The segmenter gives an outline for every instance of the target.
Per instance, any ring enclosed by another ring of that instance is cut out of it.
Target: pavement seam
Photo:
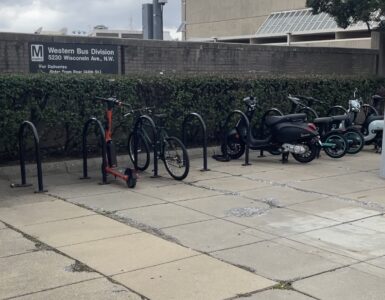
[[[255,229],[254,227],[246,226],[242,224],[238,224],[240,225],[247,228]],[[213,216],[217,219],[221,219],[229,222],[230,221],[222,218],[220,218]],[[313,192],[306,190],[302,190],[305,192],[311,193]],[[329,227],[331,227],[337,226],[343,224],[343,223],[335,225]],[[323,228],[320,228],[318,229],[311,230],[311,231],[320,230]],[[334,195],[329,195],[327,196],[337,197],[339,197]],[[196,187],[201,188],[206,188],[201,186],[196,186]],[[289,186],[287,186],[294,189],[298,189],[297,188]],[[255,199],[254,199],[250,199],[257,202],[259,201]],[[233,264],[226,262],[224,262],[230,265],[234,265]],[[71,203],[70,201],[66,200],[63,201]],[[175,205],[175,202],[168,201],[170,202],[167,203],[174,203]],[[344,222],[346,223],[350,223],[353,221],[347,221],[349,222]],[[202,213],[201,211],[197,210],[195,211]],[[185,201],[192,200],[190,199],[186,199]],[[244,198],[245,198],[244,196],[240,195],[238,195]],[[258,231],[264,232],[262,231],[257,228]],[[372,216],[368,217],[366,218],[369,218],[374,217]],[[209,255],[208,254],[203,252],[203,254]],[[310,277],[315,276],[317,275],[311,275],[313,276],[308,276]],[[177,225],[174,227],[180,226],[182,225]],[[280,238],[287,238],[284,236]],[[327,251],[327,252],[333,253],[334,252]],[[254,188],[250,190],[253,190],[257,188]],[[158,199],[163,201],[165,201],[162,199]],[[328,195],[326,194],[320,194],[323,195]],[[231,174],[230,176],[235,176]],[[92,208],[91,210],[95,212]],[[266,232],[270,234],[272,233],[268,232]],[[311,246],[312,247],[316,248],[317,247]],[[230,194],[233,194],[231,191]],[[185,206],[179,205],[183,207]],[[232,222],[236,224],[238,223]],[[300,233],[297,235],[301,234],[303,233]],[[322,249],[322,250],[326,252],[326,251]],[[278,239],[279,237],[275,238]],[[298,241],[294,241],[297,242],[298,244]],[[242,177],[242,175],[239,176]],[[86,205],[85,208],[87,208]],[[327,228],[329,228],[328,227],[324,227]],[[316,193],[319,194],[321,193]],[[59,199],[62,200],[64,199]],[[357,219],[360,220],[362,219]],[[191,223],[186,223],[189,224]],[[259,241],[262,242],[264,241]],[[236,248],[238,247],[233,247]],[[340,255],[342,254],[337,254]],[[217,259],[219,258],[214,258]],[[360,261],[363,262],[365,261]],[[250,179],[249,177],[248,179]],[[140,194],[139,192],[138,194]],[[358,202],[360,202],[359,200]],[[264,201],[263,203],[265,203]],[[177,203],[176,205],[178,205]],[[187,208],[186,206],[185,208]],[[191,209],[190,207],[189,209]],[[194,210],[193,208],[192,210]],[[321,218],[323,218],[322,216]],[[366,219],[365,217],[364,219]],[[205,221],[207,221],[206,219]],[[203,220],[202,222],[204,222]],[[167,228],[166,226],[165,228]],[[307,246],[309,246],[308,244]],[[201,251],[200,253],[202,253]],[[371,259],[373,259],[372,257]],[[357,263],[359,263],[358,261]],[[353,263],[352,265],[354,265]]]
[[[84,263],[53,247],[37,239],[32,236],[13,226],[8,223],[3,222],[5,223],[8,227],[15,231],[19,233],[25,238],[29,240],[34,243],[35,243],[35,245],[39,244],[43,245],[45,249],[43,250],[47,251],[51,251],[57,254],[65,257],[75,262],[75,263],[78,262],[92,272],[101,276],[106,279],[110,282],[121,286],[127,289],[131,292],[139,296],[143,299],[148,299],[148,298],[133,290],[129,287],[109,277],[109,276],[102,273]],[[39,251],[38,249],[36,252]]]
[[[166,262],[157,264],[150,266],[139,268],[127,271],[116,273],[110,275],[108,275],[112,277],[130,273],[134,273],[133,272],[145,270],[165,265],[172,263],[173,263],[186,260],[197,257],[206,255],[206,254],[195,251],[198,252],[196,255],[194,255],[187,257],[182,258]],[[227,263],[226,263],[227,265],[231,265]],[[222,262],[224,263],[226,262]],[[256,273],[255,275],[257,275]]]
[[[101,241],[110,239],[123,237],[135,235],[143,233],[141,232],[133,232],[135,233],[130,233],[113,236],[111,236],[103,238],[91,240],[87,240],[87,241],[70,244],[62,245],[55,247],[58,249],[62,248],[67,247],[75,246],[88,243]]]
[[[185,248],[192,249],[184,245],[177,240],[171,236],[171,241],[169,238],[165,238],[166,234],[163,233],[159,236],[159,230],[161,233],[161,229],[156,229],[158,231],[155,235],[153,231],[155,228],[151,228],[150,231],[143,230],[142,228],[138,228],[129,223],[127,224],[127,218],[123,218],[123,220],[119,217],[113,214],[105,214],[98,212],[95,213],[120,222],[127,225],[129,225],[144,232],[145,232],[169,242],[176,244]],[[191,249],[199,254],[188,257],[176,260],[177,261],[184,260],[193,257],[198,256],[205,255],[221,262],[227,265],[242,269],[251,273],[254,275],[264,277],[262,278],[270,279],[266,277],[251,271],[244,267],[239,266],[230,262],[227,262],[223,260],[213,256],[208,253],[199,250]],[[170,261],[168,262],[157,265],[150,266],[139,269],[129,271],[115,274],[109,276],[115,276],[140,270],[148,269],[156,266],[165,265],[175,261]],[[76,205],[63,198],[58,199],[64,202]],[[88,208],[85,206],[77,205],[84,208],[96,212],[92,208]],[[214,216],[211,220],[220,219]],[[176,203],[170,202],[171,205]],[[99,272],[97,272],[105,276],[107,276]],[[256,229],[251,227],[250,227],[250,229]],[[243,225],[241,225],[244,227],[249,228]],[[149,226],[143,224],[147,227]],[[129,289],[126,285],[125,287]],[[60,252],[62,251],[57,250]]]
[[[39,248],[38,250],[35,246],[35,249],[32,249],[24,252],[8,255],[4,256],[0,256],[0,259],[11,258],[11,257],[20,256],[27,254],[29,254],[35,252],[41,251]]]
[[[81,216],[77,216],[75,217],[62,219],[52,220],[44,222],[38,223],[33,223],[29,224],[19,225],[21,227],[26,227],[38,225],[41,225],[53,223],[60,221],[66,221],[78,219],[90,216],[93,216],[97,214],[97,213],[93,211],[92,210],[93,214],[89,214]],[[3,220],[2,222],[4,222]]]
[[[297,290],[293,287],[292,286],[290,282],[281,281],[276,285],[272,287],[263,289],[264,290],[259,290],[244,294],[237,295],[237,296],[226,299],[224,300],[242,300],[242,298],[250,297],[254,295],[257,295],[264,292],[272,290],[279,290],[294,291],[298,293],[308,297],[315,300],[321,300],[321,299],[301,291]]]
[[[285,237],[291,237],[303,234],[321,230],[327,229],[340,226],[343,225],[351,225],[356,227],[354,224],[350,224],[350,223],[368,219],[384,215],[384,213],[381,213],[381,214],[370,216],[369,216],[354,220],[355,221],[347,221],[339,222],[338,224],[330,225],[323,227],[318,228],[302,232],[293,234]],[[375,232],[377,231],[370,229],[366,228],[364,229],[370,230]],[[356,226],[358,227],[360,226]],[[362,228],[361,226],[360,228]]]
[[[39,291],[31,292],[19,295],[6,298],[2,299],[4,300],[8,300],[15,299],[26,296],[34,295],[38,294],[42,292],[50,291],[58,289],[65,287],[71,286],[88,282],[101,279],[104,277],[98,277],[96,278],[89,279],[85,280],[82,280],[77,282],[71,283],[64,285],[57,286],[50,288],[43,289]]]
[[[304,213],[309,215],[325,219],[332,221],[338,222],[342,222],[341,224],[349,223],[358,221],[363,220],[367,218],[377,217],[379,216],[383,216],[384,214],[383,212],[379,212],[375,210],[372,211],[377,213],[370,216],[363,217],[358,219],[348,220],[350,221],[344,221],[333,219],[334,218],[318,215],[316,213],[303,211],[299,209],[297,209],[290,207],[286,207],[286,209],[287,209],[294,212]]]

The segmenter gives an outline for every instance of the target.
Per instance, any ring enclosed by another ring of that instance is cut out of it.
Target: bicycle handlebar
[[[113,97],[108,98],[96,97],[95,98],[95,99],[100,100],[107,103],[113,103],[114,105],[130,107],[131,109],[131,105],[123,102]]]
[[[151,110],[155,108],[153,107],[144,107],[142,108],[134,109],[130,109],[130,111],[128,113],[124,114],[124,117],[126,117],[137,112],[141,112],[139,113],[143,114],[143,111],[146,111],[150,113],[153,111]]]
[[[286,97],[296,105],[304,106],[304,105],[297,96],[288,95],[288,97]]]
[[[310,106],[313,103],[325,104],[325,102],[315,98],[311,96],[307,96],[295,95],[294,97],[298,100],[302,99],[307,101]]]

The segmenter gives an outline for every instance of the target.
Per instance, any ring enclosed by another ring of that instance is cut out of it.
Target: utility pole
[[[142,20],[143,38],[146,39],[153,39],[153,4],[148,3],[142,5]]]
[[[159,40],[163,40],[163,7],[167,2],[167,0],[153,0],[153,38]]]

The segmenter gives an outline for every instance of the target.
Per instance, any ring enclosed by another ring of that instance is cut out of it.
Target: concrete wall
[[[136,73],[157,74],[161,72],[167,73],[200,74],[204,73],[225,75],[274,74],[294,76],[308,74],[368,75],[376,74],[378,50],[370,50],[331,48],[315,48],[251,45],[240,44],[206,43],[142,40],[131,40],[104,38],[74,37],[57,36],[53,37],[35,35],[0,33],[0,73],[29,73],[29,63],[28,42],[57,42],[119,45],[119,73],[124,74],[132,74]]]
[[[205,38],[229,36],[253,35],[272,12],[305,8],[306,0],[182,0],[182,16],[185,15],[186,29],[186,40],[190,40],[196,38]]]
[[[313,47],[330,47],[347,48],[366,49],[370,49],[371,47],[371,38],[366,38],[364,39],[354,39],[332,40],[319,41],[305,42],[293,42],[292,41],[291,46]],[[283,44],[282,43],[279,43],[275,44],[268,44],[271,45],[283,46],[287,45],[287,43]]]

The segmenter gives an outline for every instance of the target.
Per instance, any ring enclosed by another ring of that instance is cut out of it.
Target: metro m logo
[[[31,61],[34,62],[43,62],[44,60],[44,50],[43,45],[32,44],[31,47]]]

